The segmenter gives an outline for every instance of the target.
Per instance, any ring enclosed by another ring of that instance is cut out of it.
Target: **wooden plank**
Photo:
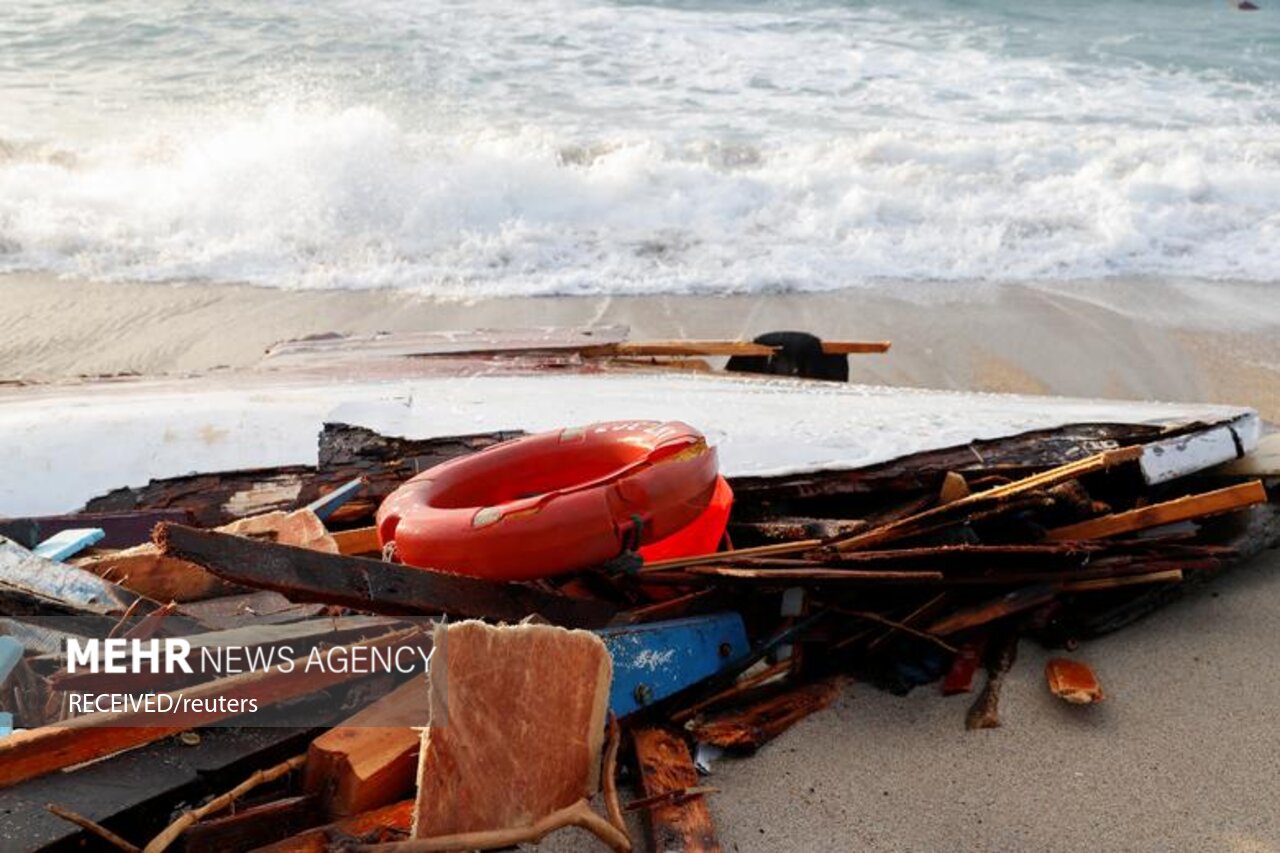
[[[346,555],[363,555],[379,553],[381,549],[376,526],[370,526],[349,530],[334,532],[332,536],[338,548],[338,553]]]
[[[430,722],[429,691],[425,678],[415,676],[396,689],[313,741],[308,751],[304,788],[318,797],[324,812],[331,819],[351,816],[393,803],[412,792],[421,736],[419,729]]]
[[[839,695],[843,687],[843,679],[830,678],[777,694],[743,708],[720,714],[692,726],[692,734],[697,741],[728,749],[754,750],[776,737],[804,718],[831,705]]]
[[[1042,585],[1017,590],[994,600],[982,602],[974,606],[953,611],[930,623],[926,629],[928,633],[945,636],[995,621],[1048,603],[1054,599],[1055,592],[1051,587]]]
[[[61,562],[101,541],[105,536],[105,531],[100,528],[83,527],[65,529],[39,542],[32,551],[35,555],[49,560]]]
[[[772,356],[778,348],[745,341],[721,340],[671,340],[667,341],[623,342],[599,347],[582,348],[579,352],[586,357],[689,356]]]
[[[246,807],[238,806],[233,814],[206,819],[188,828],[182,835],[182,848],[185,853],[223,853],[235,850],[253,850],[293,835],[314,825],[322,820],[315,796],[303,795],[289,797]]]
[[[267,590],[259,590],[240,594],[230,595],[181,605],[179,611],[198,620],[210,630],[224,630],[273,624],[287,624],[308,620],[324,614],[330,609],[324,604],[292,602],[279,593]]]
[[[939,571],[879,571],[833,568],[805,568],[761,569],[726,566],[697,566],[683,570],[689,575],[729,580],[772,581],[776,582],[829,581],[844,583],[908,583],[942,581],[945,576]]]
[[[1260,479],[1212,491],[1183,497],[1124,512],[1109,515],[1053,529],[1047,534],[1050,541],[1099,539],[1173,523],[1212,516],[1267,502],[1268,496]]]
[[[685,741],[668,728],[637,728],[632,733],[637,763],[645,796],[652,797],[686,790],[699,784],[698,775]],[[710,853],[721,850],[708,804],[704,797],[699,796],[679,802],[672,800],[659,802],[647,810],[647,819],[650,835],[651,849],[659,851],[684,851],[688,853]]]
[[[856,354],[881,354],[889,351],[892,345],[892,341],[827,341],[823,340],[821,345],[823,353],[829,355]]]
[[[1107,451],[1007,484],[976,493],[859,534],[855,534],[832,543],[835,550],[842,553],[867,548],[906,537],[931,532],[952,523],[975,511],[988,509],[1033,490],[1043,489],[1140,459],[1142,452],[1141,446]]]
[[[407,837],[411,829],[414,800],[405,800],[398,803],[337,821],[327,825],[315,828],[275,843],[259,848],[255,853],[326,853],[340,844],[356,843],[373,844],[397,841]]]
[[[444,613],[517,622],[532,614],[539,614],[553,623],[578,627],[603,627],[616,611],[610,604],[584,599],[572,599],[513,583],[500,583],[447,574],[368,559],[324,553],[165,523],[157,528],[156,541],[163,553],[188,559],[234,583],[273,590],[297,599],[349,606],[392,615],[433,614]]]
[[[306,656],[286,665],[230,676],[162,695],[179,704],[185,699],[193,703],[167,714],[134,710],[86,714],[55,725],[18,732],[0,740],[0,789],[86,761],[148,743],[190,729],[244,714],[243,706],[253,698],[262,710],[274,704],[365,677],[363,673],[306,668]],[[387,648],[402,645],[428,646],[429,640],[417,628],[388,633],[375,639],[351,644],[342,648]]]

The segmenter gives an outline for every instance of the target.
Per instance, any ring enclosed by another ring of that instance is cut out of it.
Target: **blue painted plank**
[[[317,499],[306,507],[322,520],[326,519],[340,507],[356,495],[364,485],[363,478],[356,478],[344,484],[333,491]]]
[[[55,561],[63,561],[105,538],[105,531],[101,528],[74,528],[62,531],[44,540],[31,551],[38,556]]]
[[[602,638],[612,657],[613,675],[609,706],[618,717],[623,717],[713,676],[726,666],[748,653],[749,646],[743,621],[738,614],[729,612],[645,624],[602,629],[596,632]]]

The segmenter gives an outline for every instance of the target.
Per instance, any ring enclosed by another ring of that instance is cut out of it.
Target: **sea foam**
[[[144,42],[118,74],[153,82],[166,97],[145,98],[134,84],[132,120],[85,122],[74,98],[36,130],[0,125],[0,270],[42,270],[101,279],[241,281],[286,288],[403,288],[447,298],[576,293],[690,293],[836,289],[911,281],[1027,281],[1142,276],[1273,280],[1280,253],[1280,141],[1274,68],[1155,62],[1151,43],[1074,31],[1075,39],[1037,49],[1015,14],[914,19],[910,11],[825,5],[636,7],[540,1],[518,14],[499,5],[372,3],[368,28],[263,80],[228,63],[224,85],[160,72],[184,61]],[[191,61],[226,64],[224,40],[267,55],[274,28],[202,19],[219,50]],[[330,2],[327,15],[293,24],[341,29],[350,10]],[[358,79],[333,68],[363,50],[369,60]]]

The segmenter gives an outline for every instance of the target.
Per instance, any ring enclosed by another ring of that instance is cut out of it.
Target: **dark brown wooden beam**
[[[340,605],[393,615],[443,614],[517,622],[534,613],[554,623],[574,627],[598,627],[608,623],[616,611],[612,606],[593,600],[568,598],[516,583],[500,583],[426,570],[364,558],[330,554],[165,523],[158,527],[154,539],[164,553],[185,558],[234,583],[281,592],[292,599]]]

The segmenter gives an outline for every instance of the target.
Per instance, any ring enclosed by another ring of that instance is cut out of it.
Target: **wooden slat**
[[[601,627],[609,621],[616,609],[601,602],[559,596],[519,584],[493,582],[368,559],[320,552],[176,525],[162,525],[157,528],[156,541],[163,553],[183,557],[235,583],[273,590],[301,600],[349,606],[392,615],[433,614],[444,613],[517,622],[531,614],[538,614],[555,623],[575,627]]]
[[[692,788],[699,784],[698,776],[686,743],[677,735],[665,728],[638,728],[632,734],[644,795],[651,797]],[[652,849],[660,851],[680,850],[686,853],[709,853],[721,850],[708,804],[704,797],[699,796],[680,802],[667,801],[655,804],[647,810]]]
[[[836,550],[842,552],[864,549],[909,536],[927,533],[952,523],[966,514],[987,509],[1033,490],[1043,489],[1093,473],[1107,470],[1120,464],[1136,461],[1142,454],[1141,446],[1108,451],[1000,486],[970,495],[862,533],[836,541],[833,545]]]
[[[414,800],[405,800],[398,803],[348,818],[304,832],[258,849],[255,853],[325,853],[335,845],[357,841],[370,844],[400,840],[407,836],[411,829]]]
[[[853,354],[878,354],[888,352],[892,345],[891,341],[870,341],[866,342],[846,341],[822,341],[822,353],[830,355]]]
[[[240,807],[232,814],[207,819],[188,828],[182,835],[182,849],[184,853],[222,853],[233,850],[256,850],[264,845],[290,836],[316,824],[319,812],[316,797],[303,795],[290,797],[249,807]]]
[[[429,723],[429,692],[425,678],[415,676],[396,689],[314,740],[309,748],[304,786],[307,791],[317,794],[325,812],[331,819],[350,816],[392,803],[412,792],[421,735],[417,728]]]
[[[687,573],[692,575],[737,580],[749,580],[790,582],[813,581],[832,581],[846,583],[873,582],[893,582],[906,583],[944,580],[942,572],[922,571],[868,571],[852,569],[806,568],[759,569],[724,566],[699,566],[686,569]]]
[[[1183,521],[1207,517],[1237,510],[1268,501],[1266,491],[1261,481],[1256,480],[1208,492],[1184,497],[1128,511],[1105,516],[1053,529],[1047,534],[1050,540],[1082,540],[1103,538]]]
[[[775,347],[743,341],[721,340],[673,340],[667,341],[625,342],[583,350],[583,355],[654,356],[771,356],[777,351]]]
[[[346,555],[361,555],[379,553],[380,547],[376,525],[349,530],[335,532],[331,535],[337,544],[339,553]]]

